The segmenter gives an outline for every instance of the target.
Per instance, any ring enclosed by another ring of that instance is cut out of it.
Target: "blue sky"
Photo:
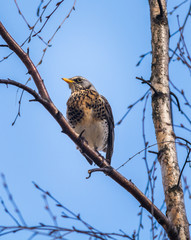
[[[120,229],[131,235],[139,223],[139,203],[128,193],[109,178],[100,173],[93,174],[91,178],[87,180],[89,165],[68,137],[62,133],[60,128],[55,121],[40,104],[27,101],[32,98],[25,92],[21,107],[21,116],[13,127],[11,125],[18,111],[18,103],[21,91],[14,87],[8,87],[1,85],[0,90],[0,105],[1,115],[0,122],[1,170],[5,175],[11,191],[28,225],[34,225],[40,222],[51,223],[51,219],[44,208],[44,203],[40,193],[33,187],[32,180],[49,191],[64,205],[76,213],[80,213],[87,222],[105,232],[116,232]],[[51,97],[55,104],[64,115],[66,111],[66,103],[70,93],[67,84],[61,80],[61,77],[84,76],[92,82],[98,91],[108,99],[112,108],[115,122],[119,121],[126,111],[128,106],[141,97],[149,87],[141,84],[135,77],[139,76],[149,80],[151,73],[151,55],[147,56],[140,66],[136,67],[140,55],[151,50],[150,18],[148,1],[125,1],[77,0],[75,9],[58,32],[52,42],[52,46],[47,51],[42,63],[38,68]],[[144,100],[132,110],[122,124],[115,127],[115,145],[112,166],[116,168],[136,153],[144,148],[142,133],[142,123]],[[16,41],[20,44],[26,39],[30,32],[17,10],[13,0],[8,2],[4,0],[0,10],[1,21]],[[147,175],[142,153],[134,158],[119,171],[130,179],[144,192],[147,181]],[[9,78],[24,83],[28,80],[27,70],[16,55],[12,55],[9,59],[0,63],[1,78]],[[187,97],[190,91],[190,72],[180,63],[175,60],[170,67],[170,77],[180,89],[184,88]],[[41,35],[45,41],[49,39],[72,7],[73,1],[66,0],[49,22]],[[37,18],[36,11],[40,0],[20,1],[18,3],[29,24],[33,25]],[[146,137],[150,144],[156,143],[152,120],[151,104],[149,96],[146,111],[145,125]],[[30,47],[30,56],[36,65],[39,61],[45,46],[38,38],[33,38],[30,45],[26,44],[24,50]],[[161,182],[160,167],[157,162],[157,177],[155,193],[155,203],[160,208],[164,197]],[[147,239],[151,236],[150,229],[150,223],[147,212],[144,216],[144,229],[141,239]],[[13,224],[12,220],[5,214],[0,205],[0,225]],[[174,122],[178,124],[183,123],[188,127],[189,125],[174,107]],[[27,239],[30,233],[22,233],[4,237],[3,239]],[[0,183],[0,194],[11,211],[12,207]],[[172,33],[177,29],[176,15],[169,20]],[[185,150],[180,148],[178,154],[182,167],[186,154]],[[0,59],[7,55],[10,51],[5,48],[0,48]],[[177,134],[186,138],[191,134],[177,128]],[[155,156],[148,154],[148,162],[151,167]],[[184,5],[180,10],[181,15],[188,9]],[[168,1],[170,11],[173,7],[174,2]],[[185,173],[190,174],[190,170],[187,166]],[[35,89],[34,85],[31,81],[28,85]],[[61,219],[60,226],[66,223]],[[59,215],[58,211],[53,207],[55,213]],[[190,210],[190,202],[188,201],[187,205]],[[5,43],[0,38],[0,44]],[[182,16],[179,21],[184,21]],[[187,106],[182,106],[188,111]],[[156,146],[151,150],[156,151]],[[176,41],[172,39],[171,44]]]

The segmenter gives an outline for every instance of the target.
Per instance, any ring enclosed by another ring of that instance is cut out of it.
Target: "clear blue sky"
[[[137,228],[139,221],[139,203],[127,192],[108,177],[101,173],[95,173],[89,180],[85,179],[88,175],[87,171],[91,168],[68,137],[61,133],[61,129],[55,121],[40,104],[28,101],[32,97],[24,93],[21,109],[21,115],[13,128],[11,125],[17,113],[19,99],[21,92],[14,87],[8,87],[1,85],[0,90],[0,143],[1,149],[0,153],[1,165],[0,172],[4,173],[12,193],[28,225],[35,225],[40,222],[51,223],[51,219],[44,208],[44,203],[40,193],[33,187],[32,180],[49,191],[64,205],[76,213],[80,213],[86,221],[104,232],[117,232],[120,228],[130,235]],[[136,67],[140,55],[151,50],[150,19],[148,1],[125,1],[77,0],[75,9],[59,31],[52,42],[52,47],[48,49],[42,64],[38,68],[52,99],[57,107],[65,114],[66,110],[66,102],[70,94],[67,84],[61,80],[61,77],[84,76],[92,82],[98,91],[108,99],[113,110],[115,122],[119,121],[126,111],[128,106],[134,102],[144,94],[149,87],[134,78],[138,76],[149,80],[151,72],[151,55],[147,56],[140,66]],[[112,166],[117,168],[129,158],[144,148],[142,136],[142,120],[144,101],[133,109],[121,125],[115,127],[115,145]],[[29,34],[29,30],[17,10],[14,1],[2,1],[0,11],[1,21],[17,42],[21,44]],[[130,179],[144,192],[147,181],[147,175],[142,153],[133,159],[119,171]],[[12,79],[24,83],[28,80],[27,70],[15,54],[0,64],[0,77]],[[173,62],[170,68],[170,77],[181,89],[186,87],[185,94],[189,97],[190,89],[190,74],[184,66],[177,62]],[[73,1],[66,0],[48,23],[41,36],[47,41],[72,7]],[[40,0],[17,1],[29,24],[33,25],[37,18],[36,13]],[[145,127],[147,141],[151,144],[156,143],[152,120],[150,97],[147,104]],[[26,44],[23,49],[30,47],[30,56],[36,65],[41,57],[42,51],[45,46],[38,38],[34,38],[30,45]],[[155,193],[155,203],[159,208],[162,204],[164,196],[161,184],[160,167],[157,162],[157,179]],[[150,221],[144,213],[145,229],[140,239],[150,239]],[[3,207],[0,206],[0,225],[14,224],[10,218],[4,213]],[[14,235],[4,236],[3,239],[27,239],[30,233],[21,233]],[[189,124],[174,110],[174,122],[178,124],[183,123],[190,128]],[[11,210],[12,208],[0,181],[0,195]],[[169,21],[173,33],[177,28],[176,16]],[[180,166],[185,161],[186,151],[179,150]],[[0,59],[7,55],[10,51],[5,48],[0,48]],[[187,132],[177,129],[177,134],[186,138],[191,137]],[[148,154],[148,162],[150,167],[154,159],[153,154]],[[174,2],[170,1],[169,11],[173,6]],[[66,220],[61,220],[59,225],[64,225]],[[186,172],[190,175],[190,170],[187,166]],[[181,11],[185,11],[186,7],[182,6]],[[30,86],[35,89],[34,85],[31,81]],[[187,203],[188,209],[190,209],[190,202]],[[1,38],[0,44],[5,44]],[[156,146],[151,150],[156,151]],[[57,215],[58,211],[54,210]]]

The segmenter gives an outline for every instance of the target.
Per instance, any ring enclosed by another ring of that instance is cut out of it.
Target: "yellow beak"
[[[67,78],[63,78],[61,79],[68,83],[73,83],[74,81]]]

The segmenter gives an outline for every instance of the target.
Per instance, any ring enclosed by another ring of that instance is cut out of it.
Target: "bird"
[[[110,165],[113,152],[114,142],[114,122],[113,115],[111,107],[109,103],[105,97],[99,94],[91,82],[85,78],[81,76],[76,76],[71,78],[62,78],[65,82],[69,84],[69,88],[71,89],[71,94],[67,102],[67,107],[66,116],[68,121],[70,125],[79,136],[83,136],[89,146],[99,153],[99,151],[106,152],[106,160]],[[94,162],[90,159],[87,159],[90,164]]]

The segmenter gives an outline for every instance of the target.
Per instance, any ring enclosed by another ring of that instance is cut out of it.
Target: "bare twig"
[[[4,201],[2,200],[4,199],[1,199],[1,203],[3,207],[5,212],[7,213],[16,224],[16,225],[20,226],[20,223],[18,221],[8,209],[5,205]]]
[[[182,33],[182,35],[185,28],[187,22],[190,15],[191,9],[191,2],[190,5],[183,24],[181,27]],[[174,51],[173,50],[173,54],[170,56],[169,60],[170,62],[173,58],[173,57],[178,49],[178,45],[179,45],[181,40],[181,36],[180,36],[178,41],[177,44],[177,45]],[[178,29],[175,33],[171,34],[170,38],[171,37],[173,36],[180,31],[180,29]]]
[[[178,125],[173,125],[173,126],[184,129],[189,132],[191,132],[191,129],[190,129],[186,127],[182,124]]]
[[[139,66],[143,60],[148,54],[152,54],[152,52],[150,51],[146,53],[141,55],[140,58],[140,59],[136,65],[137,66]]]
[[[174,83],[169,79],[170,84],[171,84],[176,91],[181,94],[185,101],[185,105],[190,107],[191,109],[191,105],[188,100],[188,99],[185,95],[184,91],[179,89],[178,90],[178,86],[177,88]]]
[[[46,15],[46,19],[43,25],[38,32],[37,32],[32,36],[34,37],[40,33],[43,29],[47,23],[48,21],[51,17],[56,11],[59,7],[64,1],[65,0],[61,0],[61,1],[57,3],[55,8],[47,17]]]
[[[190,125],[191,123],[191,118],[184,112],[186,111],[184,111],[180,108],[178,106],[177,102],[176,102],[172,99],[170,100],[177,106],[179,111],[185,118],[189,123]]]
[[[186,139],[182,137],[176,136],[176,139],[180,139],[186,142],[186,144],[187,144],[191,145],[191,142],[190,142]],[[187,147],[188,149],[188,146]]]
[[[135,78],[142,81],[142,83],[145,83],[150,86],[150,88],[156,93],[154,94],[158,94],[158,93],[154,87],[153,87],[149,81],[142,79],[144,78],[137,77]]]
[[[53,34],[52,36],[48,41],[48,45],[47,44],[46,48],[43,49],[43,53],[41,58],[38,64],[37,65],[37,66],[41,64],[48,48],[48,46],[53,39],[54,38],[56,34],[62,26],[66,20],[67,19],[69,18],[71,13],[72,13],[73,10],[75,10],[76,0],[74,0],[73,6],[72,7],[67,15],[61,23]]]
[[[150,172],[147,158],[147,151],[146,147],[148,146],[148,143],[146,139],[145,128],[145,117],[146,109],[148,98],[150,94],[149,92],[146,97],[145,102],[143,109],[142,126],[142,135],[145,148],[144,155],[143,159],[144,159],[145,164],[148,176],[148,180],[151,190],[152,195],[151,196],[152,203],[151,210],[151,218],[150,216],[151,222],[151,227],[152,237],[154,240],[154,234],[155,236],[154,232],[153,217],[153,212],[154,208],[153,210],[154,198],[154,187],[152,183],[151,174],[151,170]]]
[[[181,111],[180,104],[178,97],[172,92],[170,90],[170,94],[176,99],[178,110]]]
[[[187,177],[183,176],[183,180],[185,187],[184,186],[185,191],[187,191],[189,195],[189,199],[191,199],[191,194],[190,187],[187,182]]]
[[[1,177],[3,181],[3,185],[9,199],[14,208],[14,209],[17,214],[19,218],[19,219],[24,226],[26,226],[27,225],[17,205],[10,191],[6,182],[6,180],[4,175],[2,172]],[[12,214],[10,214],[10,213],[7,209],[3,203],[4,207],[5,210],[17,224],[18,226],[18,221],[14,218]]]
[[[17,119],[17,118],[21,116],[21,104],[23,96],[25,90],[23,89],[21,93],[20,98],[18,104],[19,102],[18,112],[12,124],[12,126],[16,123]],[[25,85],[27,85],[27,83],[32,79],[30,78],[29,78],[26,83]],[[18,89],[20,89],[19,87]]]
[[[173,10],[171,10],[168,14],[172,15],[177,9],[188,1],[189,0],[185,0],[183,1],[179,4],[174,7]]]
[[[0,60],[0,63],[4,61],[10,57],[14,52],[13,50],[11,53],[4,57]],[[26,39],[25,40],[20,46],[21,48],[29,39],[29,37]],[[8,44],[7,46],[9,47]]]
[[[135,157],[145,151],[145,149],[149,149],[155,146],[157,146],[157,143],[153,143],[155,144],[150,145],[143,149],[138,152],[131,157],[121,165],[115,169],[118,170],[122,167],[124,166]],[[171,141],[167,141],[165,142],[160,142],[161,144],[165,143],[168,144],[172,143]],[[152,151],[147,151],[152,153],[154,152]],[[172,142],[174,143],[176,143],[176,142]]]
[[[36,101],[38,101],[43,104],[47,103],[45,102],[47,101],[43,99],[40,95],[36,93],[36,91],[25,85],[13,80],[9,79],[0,79],[0,83],[2,84],[9,85],[17,86],[18,88],[22,89],[30,94],[34,97]]]
[[[136,235],[137,240],[141,239],[140,238],[140,233],[142,228],[143,230],[143,209],[141,206],[141,209],[139,213],[138,212],[138,216],[140,216],[138,228]],[[149,196],[148,192],[149,192],[150,181],[149,177],[147,183],[144,194],[147,196]],[[151,175],[154,169],[155,163],[156,165],[157,158],[156,158],[153,163],[151,169],[149,171]]]
[[[31,32],[33,32],[34,31],[36,33],[35,30],[34,30],[34,26],[31,26],[28,22],[24,15],[20,9],[18,4],[17,1],[18,0],[14,0],[16,6],[19,13],[28,27]],[[38,37],[46,46],[48,44],[45,42],[41,36],[39,36],[38,33],[35,35],[38,35]],[[31,38],[32,33],[31,33],[28,39],[29,39],[29,43]]]
[[[31,28],[31,26],[30,25],[23,14],[22,13],[18,5],[17,0],[14,0],[16,6],[19,13],[23,19],[24,21],[27,25],[30,30]]]
[[[189,162],[191,161],[187,159],[189,159],[190,151],[191,153],[191,148],[189,148],[189,150],[187,154],[187,156],[181,171],[179,177],[178,181],[177,186],[179,186],[181,177],[183,173],[185,167],[188,162]]]
[[[144,101],[143,100],[148,93],[149,91],[150,90],[146,91],[146,93],[140,98],[132,104],[128,106],[128,110],[127,111],[123,116],[116,124],[116,125],[120,125],[125,118],[126,118],[129,113],[133,108],[136,104],[137,106],[137,103],[142,102],[140,101]]]
[[[43,85],[43,81],[40,75],[35,66],[29,57],[27,53],[25,53],[22,49],[14,40],[6,30],[0,21],[0,33],[2,37],[7,43],[8,44],[10,49],[11,49],[15,52],[25,65],[27,68],[28,69],[28,73],[32,76],[35,83],[39,91],[40,95],[44,98],[48,100],[50,100],[50,98],[44,84]]]

